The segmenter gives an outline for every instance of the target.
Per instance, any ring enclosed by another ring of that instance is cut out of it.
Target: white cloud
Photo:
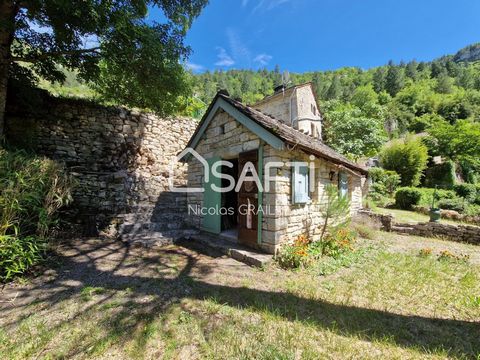
[[[242,7],[246,7],[248,4],[249,0],[242,0]]]
[[[218,57],[218,61],[214,64],[217,66],[227,66],[225,67],[231,66],[235,64],[235,62],[225,49],[221,47],[217,47],[218,52],[217,57]]]
[[[202,65],[189,62],[188,61],[185,65],[187,69],[192,70],[194,72],[200,72],[206,69],[205,68],[203,65]]]
[[[253,61],[261,66],[264,66],[268,64],[272,58],[273,57],[267,54],[263,53],[256,56]]]
[[[250,63],[251,59],[251,54],[249,49],[241,39],[237,32],[231,28],[227,28],[226,33],[228,38],[230,50],[231,50],[233,58],[238,62],[245,63]]]
[[[258,4],[253,8],[252,13],[253,13],[259,10],[268,11],[273,9],[283,4],[290,2],[292,0],[259,0]]]

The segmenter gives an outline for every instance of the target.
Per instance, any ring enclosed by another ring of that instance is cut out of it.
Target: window
[[[292,167],[292,199],[294,204],[304,204],[310,202],[309,191],[309,181],[308,166],[302,166],[300,167]]]
[[[348,195],[348,177],[346,173],[344,172],[339,172],[338,177],[338,183],[339,195],[343,197],[347,197]]]

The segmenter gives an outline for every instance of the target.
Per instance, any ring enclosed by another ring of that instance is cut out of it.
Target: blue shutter
[[[304,204],[310,201],[309,194],[309,187],[308,166],[303,166],[297,169],[293,167],[292,190],[292,195],[293,203],[298,204]]]
[[[338,179],[338,181],[339,195],[343,197],[347,197],[348,193],[348,177],[346,173],[344,172],[339,172]]]

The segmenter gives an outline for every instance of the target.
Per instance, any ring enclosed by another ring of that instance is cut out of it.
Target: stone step
[[[273,260],[273,255],[261,253],[251,249],[249,249],[235,242],[212,235],[204,234],[197,234],[192,236],[189,241],[193,242],[219,252],[248,265],[261,268],[265,266]]]

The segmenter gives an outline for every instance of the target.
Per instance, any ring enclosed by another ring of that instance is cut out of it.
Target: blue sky
[[[254,69],[265,67],[271,69],[277,64],[284,70],[295,72],[336,69],[345,66],[358,66],[365,68],[386,64],[391,58],[396,62],[403,60],[431,60],[442,55],[452,53],[469,44],[480,41],[480,1],[476,0],[286,0],[210,0],[209,4],[195,21],[185,41],[194,49],[188,63],[194,71],[221,69]]]

